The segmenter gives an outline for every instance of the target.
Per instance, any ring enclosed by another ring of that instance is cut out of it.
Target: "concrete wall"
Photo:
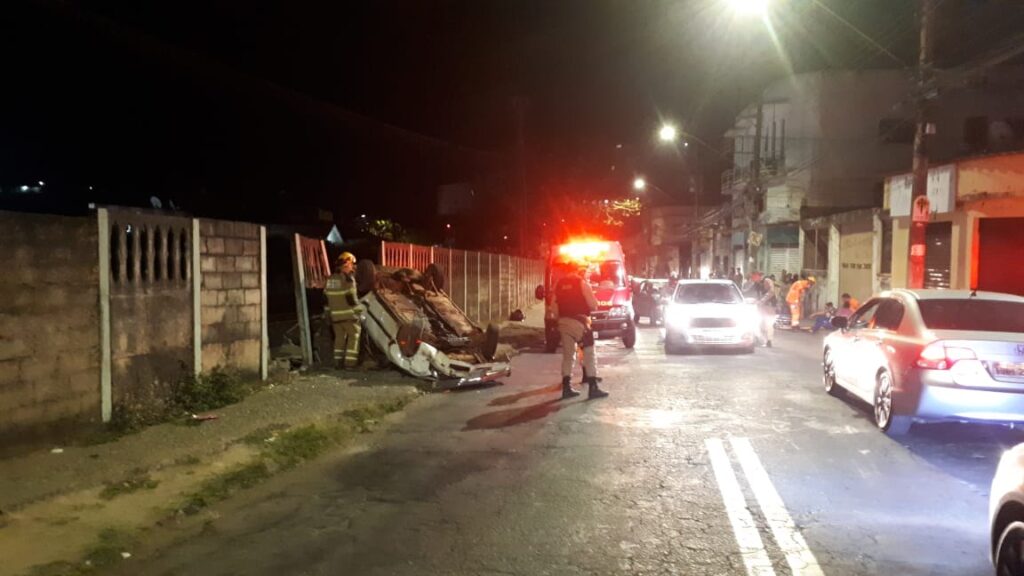
[[[200,220],[201,243],[200,250],[202,357],[202,370],[207,371],[217,367],[231,368],[249,372],[259,372],[261,363],[261,290],[260,227],[254,224],[226,221]]]
[[[8,445],[13,439],[46,434],[71,426],[97,423],[100,419],[100,338],[98,315],[98,243],[95,221],[90,219],[0,212],[0,278],[0,447]]]
[[[123,209],[109,212],[110,237],[110,313],[112,402],[115,407],[125,410],[165,399],[176,382],[193,370],[193,308],[191,268],[192,220]]]

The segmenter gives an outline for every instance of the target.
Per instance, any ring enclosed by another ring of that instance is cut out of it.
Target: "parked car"
[[[906,433],[914,421],[961,421],[1024,422],[1024,298],[1001,293],[942,290],[892,290],[868,301],[849,318],[836,317],[831,321],[838,330],[825,338],[823,353],[823,377],[826,391],[834,395],[842,388],[872,405],[875,425],[890,436]]]
[[[664,301],[668,298],[664,292],[668,284],[668,279],[647,279],[642,281],[634,295],[633,303],[634,313],[634,322],[639,323],[641,317],[648,318],[650,325],[654,326],[663,319]]]
[[[746,301],[734,283],[728,280],[680,280],[670,301],[665,307],[665,352],[671,353],[684,349],[711,348],[731,348],[753,353],[755,343],[755,335],[761,318],[755,306]]]
[[[991,484],[989,512],[990,540],[990,554],[997,576],[1024,576],[1024,506],[1024,444],[1020,444],[1004,453]]]

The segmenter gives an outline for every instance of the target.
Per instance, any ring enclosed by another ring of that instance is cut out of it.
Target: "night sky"
[[[625,193],[634,173],[641,171],[675,194],[678,159],[656,147],[650,138],[662,118],[676,122],[717,148],[734,115],[764,83],[794,70],[909,66],[916,60],[915,3],[908,0],[781,0],[772,18],[784,59],[759,21],[738,20],[719,0],[473,0],[328,2],[112,1],[55,2],[5,1],[0,30],[5,63],[0,142],[0,207],[20,207],[27,202],[9,190],[27,182],[47,181],[42,193],[31,200],[61,211],[80,209],[89,202],[143,205],[154,195],[194,213],[273,221],[285,205],[324,207],[345,218],[361,212],[389,216],[412,227],[435,228],[435,190],[439,184],[469,180],[501,196],[517,189],[515,100],[526,102],[525,127],[529,188],[534,201],[554,193],[585,196]],[[944,66],[968,61],[1024,28],[1024,3],[998,0],[944,0],[937,55]],[[702,161],[708,186],[723,165],[706,149]]]

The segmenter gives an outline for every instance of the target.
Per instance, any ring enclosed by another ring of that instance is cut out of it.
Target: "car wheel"
[[[1011,523],[1005,528],[1000,536],[994,555],[996,572],[997,576],[1024,576],[1024,522],[1016,521]]]
[[[637,334],[636,333],[636,325],[631,323],[626,329],[622,337],[623,345],[624,343],[625,348],[630,349],[634,348],[636,341]]]
[[[834,359],[830,350],[826,350],[824,354],[823,365],[823,382],[825,391],[832,396],[839,396],[842,392],[841,387],[837,384],[834,363]]]
[[[873,405],[873,412],[876,426],[890,436],[899,436],[907,433],[911,427],[912,421],[909,416],[897,415],[893,414],[894,402],[894,394],[892,377],[887,370],[881,370],[876,379],[876,387]]]

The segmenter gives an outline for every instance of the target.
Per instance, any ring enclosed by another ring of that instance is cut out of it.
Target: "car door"
[[[857,358],[854,378],[857,379],[855,385],[866,399],[873,400],[875,391],[877,374],[881,368],[889,369],[893,337],[898,331],[905,311],[902,303],[894,298],[881,298],[876,311],[864,327],[859,328],[853,344],[854,348],[853,357]]]
[[[875,299],[866,303],[850,317],[847,328],[842,335],[842,348],[836,352],[836,378],[846,389],[854,394],[870,401],[873,391],[866,393],[863,388],[863,374],[866,369],[864,365],[865,360],[864,355],[865,348],[862,344],[862,340],[871,328],[876,313],[881,303],[881,299]]]
[[[634,296],[633,306],[634,308],[634,315],[637,317],[646,316],[648,312],[646,303],[648,298],[647,297],[649,289],[649,283],[645,281],[640,284],[640,285]]]

